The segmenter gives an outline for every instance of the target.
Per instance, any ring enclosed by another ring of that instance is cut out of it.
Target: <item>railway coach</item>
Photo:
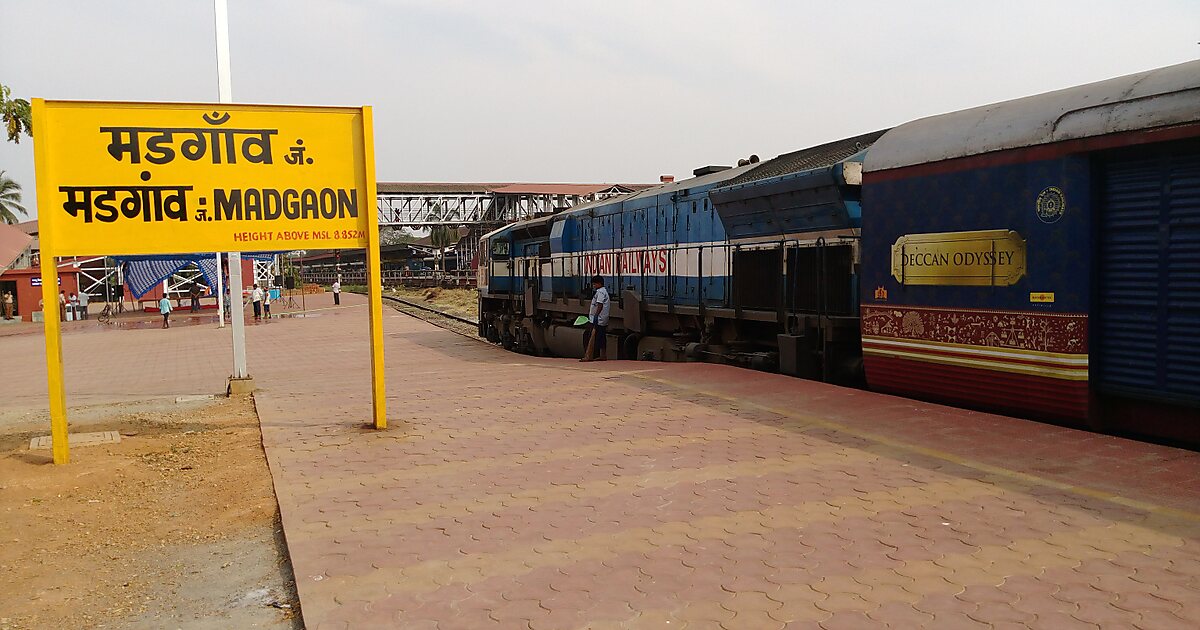
[[[968,406],[1200,443],[1200,62],[1191,62],[1059,91],[910,122],[889,131],[871,149],[864,162],[862,331],[866,379],[873,389]]]

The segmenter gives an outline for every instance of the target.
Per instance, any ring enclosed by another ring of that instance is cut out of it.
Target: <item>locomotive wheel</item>
[[[624,336],[621,346],[621,359],[640,360],[637,352],[640,336],[635,333]]]

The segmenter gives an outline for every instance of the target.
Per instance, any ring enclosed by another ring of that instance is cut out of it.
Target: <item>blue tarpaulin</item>
[[[136,298],[140,298],[180,269],[193,264],[199,268],[207,285],[215,293],[217,268],[215,254],[169,254],[171,255],[119,256],[113,258],[123,267],[125,283]],[[276,254],[269,252],[241,253],[242,259],[263,260],[271,260]]]

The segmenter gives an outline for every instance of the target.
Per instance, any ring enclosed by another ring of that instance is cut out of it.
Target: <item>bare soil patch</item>
[[[80,431],[120,430],[122,443],[73,449],[71,465],[54,466],[49,451],[29,451],[26,431],[12,430],[0,437],[0,597],[0,628],[203,628],[302,628],[292,574],[283,541],[271,478],[262,447],[257,416],[250,398],[217,399],[198,405],[162,401],[135,407],[115,405],[109,418],[92,408],[93,417]]]

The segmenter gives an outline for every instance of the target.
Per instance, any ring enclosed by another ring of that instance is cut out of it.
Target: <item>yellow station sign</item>
[[[891,247],[891,271],[894,278],[903,285],[1011,286],[1022,278],[1026,271],[1026,241],[1017,233],[1010,230],[985,230],[956,232],[902,235]]]
[[[375,181],[371,108],[54,101],[35,99],[32,105],[44,304],[58,303],[55,256],[122,255],[347,248],[366,248],[370,324],[373,419],[376,428],[386,428],[379,245],[376,223]],[[54,462],[68,462],[68,441],[58,309],[45,309],[49,396]]]
[[[363,108],[44,101],[36,114],[41,160],[38,171],[42,231],[52,233],[56,255],[185,253],[208,251],[263,251],[366,247],[369,228],[374,222],[374,183],[367,175]]]

